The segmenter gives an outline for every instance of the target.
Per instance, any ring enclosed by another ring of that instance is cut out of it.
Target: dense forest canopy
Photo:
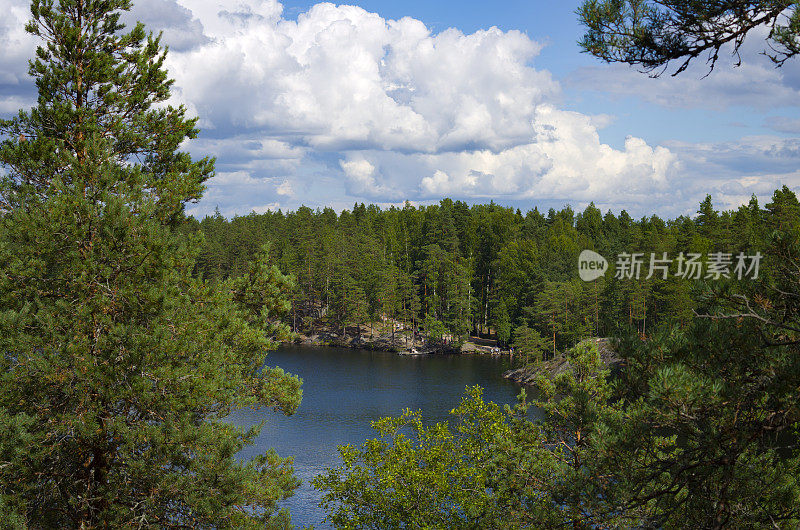
[[[668,220],[601,212],[598,208],[520,211],[494,204],[472,205],[446,199],[435,205],[383,209],[358,203],[349,211],[299,209],[224,219],[219,213],[201,220],[185,217],[184,205],[200,199],[214,161],[193,159],[179,147],[197,135],[196,121],[168,103],[170,87],[159,38],[138,25],[125,33],[119,17],[130,1],[33,0],[28,31],[42,40],[30,68],[39,92],[36,106],[0,123],[0,446],[0,526],[14,528],[286,528],[291,522],[278,503],[299,487],[290,460],[270,451],[243,462],[237,455],[260,431],[232,426],[229,414],[246,407],[269,407],[291,415],[302,400],[301,380],[265,364],[266,351],[316,326],[346,330],[383,322],[440,343],[457,344],[476,334],[526,352],[519,359],[537,369],[551,355],[566,361],[563,373],[538,373],[535,404],[545,419],[531,422],[525,392],[515,408],[484,402],[480,388],[469,389],[450,422],[428,425],[417,411],[373,423],[379,438],[339,449],[343,462],[313,480],[335,525],[351,528],[686,528],[798,528],[800,514],[800,202],[788,186],[777,190],[763,208],[754,197],[739,209],[717,212],[708,196],[694,215]],[[739,45],[747,32],[767,21],[778,64],[797,53],[797,2],[586,1],[583,14],[589,33],[583,47],[607,60],[655,67],[710,51],[712,63],[722,43]],[[583,250],[595,251],[612,263],[608,273],[590,282],[578,279],[578,258]],[[596,336],[612,337],[620,362],[613,377],[597,350]],[[640,256],[644,272],[635,275],[620,258]],[[647,273],[648,257],[669,263],[663,274]],[[701,268],[685,274],[691,260]]]
[[[655,217],[634,221],[624,213],[603,215],[592,205],[576,216],[569,208],[543,216],[534,211],[525,214],[493,205],[471,207],[446,200],[439,205],[399,210],[355,209],[375,218],[417,219],[408,232],[409,251],[424,257],[409,269],[416,294],[425,301],[425,236],[450,226],[467,237],[453,239],[449,259],[469,263],[468,274],[475,301],[467,297],[468,327],[491,329],[500,337],[507,322],[515,322],[514,343],[535,353],[526,357],[535,373],[536,405],[546,416],[542,422],[529,421],[524,412],[530,404],[523,395],[515,410],[484,402],[478,389],[469,390],[450,421],[427,426],[415,411],[374,423],[378,437],[357,446],[340,446],[342,463],[314,479],[333,522],[340,527],[381,528],[391,527],[630,528],[795,528],[800,520],[800,452],[797,441],[800,412],[797,389],[800,384],[800,205],[794,193],[784,186],[763,209],[755,199],[733,212],[715,212],[709,197],[701,203],[697,216],[665,221]],[[578,249],[588,246],[610,256],[622,251],[705,255],[701,278],[679,278],[676,263],[668,277],[618,279],[610,273],[598,285],[598,311],[593,306],[593,283],[576,283]],[[739,254],[763,256],[758,273],[717,275],[711,256]],[[599,332],[620,337],[615,346],[620,359],[614,376],[601,358],[596,341],[572,342]],[[566,369],[556,374],[541,368],[551,326]],[[275,214],[216,221],[218,229],[270,218],[291,227],[293,215]],[[372,237],[378,259],[361,267],[397,266],[381,252],[386,231]],[[354,223],[350,211],[342,215],[356,232],[376,225]],[[426,306],[446,315],[438,292]],[[481,239],[488,232],[499,237]]]
[[[660,273],[648,278],[650,254],[676,259],[680,254],[701,254],[706,263],[714,253],[754,255],[763,249],[771,211],[761,207],[756,198],[734,211],[716,211],[709,196],[699,205],[697,215],[664,220],[655,215],[635,220],[626,212],[604,213],[592,204],[577,214],[570,206],[542,213],[535,208],[525,213],[492,203],[469,206],[464,202],[445,199],[434,205],[381,208],[359,204],[338,214],[329,208],[315,210],[305,207],[285,213],[277,211],[225,219],[218,213],[200,220],[190,219],[184,230],[200,230],[206,238],[195,271],[209,280],[240,275],[263,243],[270,242],[272,258],[283,273],[295,276],[292,323],[299,332],[319,322],[359,325],[390,318],[422,331],[441,324],[452,341],[462,340],[469,335],[491,335],[508,344],[514,329],[526,326],[549,338],[550,349],[561,351],[590,336],[612,336],[632,326],[644,335],[666,319],[686,323],[699,303],[694,295],[715,281],[703,271],[699,280],[678,277],[675,262],[666,278]],[[578,256],[583,249],[592,249],[607,258],[613,270],[593,283],[578,278]],[[613,269],[618,256],[624,253],[643,253],[640,279],[617,278]]]

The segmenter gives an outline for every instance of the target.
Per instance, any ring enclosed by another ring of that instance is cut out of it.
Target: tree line
[[[197,220],[190,217],[183,229],[190,233],[201,232],[204,238],[195,273],[211,281],[241,275],[262,245],[269,242],[272,261],[296,280],[290,324],[298,332],[324,322],[339,330],[391,319],[428,335],[446,335],[459,342],[471,335],[496,338],[505,346],[530,330],[542,337],[550,351],[562,351],[590,336],[613,336],[633,326],[644,336],[666,319],[687,323],[698,303],[693,293],[715,278],[678,276],[677,263],[671,263],[666,279],[661,272],[648,277],[651,255],[675,260],[679,255],[700,254],[704,266],[715,253],[752,256],[764,248],[769,211],[761,207],[755,197],[735,211],[716,211],[709,196],[699,205],[697,213],[666,220],[654,215],[635,220],[625,211],[604,213],[592,203],[577,214],[570,206],[541,213],[536,207],[526,212],[492,203],[472,205],[448,199],[429,205],[382,208],[361,204],[338,213],[329,208],[313,210],[305,206],[285,213],[280,210],[225,219],[219,213]],[[587,283],[578,278],[578,255],[587,248],[608,258],[612,272]],[[641,253],[640,279],[633,281],[615,273],[616,259],[625,253]]]
[[[731,214],[714,214],[702,206],[691,237],[724,227],[725,219],[738,217],[731,244],[754,244],[765,258],[757,278],[741,282],[737,276],[694,285],[684,308],[692,311],[690,319],[674,314],[649,324],[646,338],[635,325],[612,342],[620,361],[613,369],[602,361],[596,341],[584,341],[564,352],[564,369],[555,373],[540,368],[533,379],[533,400],[524,389],[515,408],[484,401],[480,388],[470,388],[448,422],[427,424],[419,411],[373,423],[377,437],[360,444],[339,447],[341,462],[313,480],[324,495],[322,503],[336,527],[381,528],[413,527],[458,528],[796,528],[800,518],[800,449],[798,445],[800,358],[800,205],[794,193],[784,186],[762,210],[753,202]],[[526,413],[533,405],[544,417],[535,421]]]
[[[291,415],[301,402],[301,380],[265,364],[265,353],[296,330],[322,323],[345,327],[385,317],[432,335],[486,334],[533,349],[562,351],[570,365],[561,375],[539,374],[535,404],[546,413],[544,421],[530,421],[525,393],[513,410],[483,401],[480,389],[469,389],[451,422],[429,425],[415,412],[374,422],[380,438],[340,449],[342,463],[314,480],[335,525],[351,528],[630,528],[796,528],[800,520],[800,403],[800,202],[785,186],[762,208],[755,199],[735,211],[717,212],[706,198],[695,217],[633,219],[594,209],[525,213],[491,204],[474,206],[446,200],[431,206],[382,209],[360,205],[346,212],[300,210],[224,219],[218,215],[201,220],[186,219],[184,205],[199,200],[214,168],[212,159],[194,160],[179,147],[198,133],[185,108],[166,105],[170,90],[160,38],[137,25],[126,32],[118,20],[130,1],[33,0],[28,31],[42,41],[29,68],[39,90],[36,106],[0,123],[0,519],[9,528],[286,528],[291,522],[277,504],[299,486],[290,461],[270,451],[244,462],[235,455],[257,437],[260,428],[238,429],[225,420],[236,409],[267,406]],[[645,46],[647,63],[638,55],[620,56],[636,64],[655,65],[726,42],[720,28],[768,8],[766,23],[786,12],[789,26],[774,25],[770,38],[795,54],[797,10],[788,3],[699,2],[675,11],[669,2],[587,2],[582,11],[593,31],[585,45],[611,61],[625,46]],[[574,279],[580,250],[593,249],[608,257],[632,252],[703,255],[763,254],[759,278],[678,278],[615,278],[579,283]],[[613,379],[594,348],[576,341],[590,335],[615,335],[623,367]],[[684,27],[695,31],[700,49],[673,37]],[[597,40],[611,26],[628,36]]]

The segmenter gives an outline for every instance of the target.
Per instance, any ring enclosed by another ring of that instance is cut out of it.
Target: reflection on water
[[[291,511],[293,523],[298,526],[314,525],[318,528],[326,528],[320,523],[326,514],[318,506],[321,494],[310,487],[310,480],[325,469],[339,464],[336,445],[357,444],[374,435],[369,423],[381,417],[398,415],[406,408],[422,410],[426,420],[432,422],[447,419],[449,412],[458,404],[466,386],[479,385],[485,388],[484,399],[500,403],[514,403],[520,387],[502,378],[502,372],[508,368],[507,360],[485,356],[402,356],[390,353],[336,348],[284,347],[268,355],[268,365],[277,366],[303,378],[303,401],[297,413],[289,418],[269,410],[256,411],[242,410],[233,415],[232,420],[238,425],[251,425],[265,420],[265,426],[254,445],[241,452],[244,458],[263,452],[266,448],[274,447],[281,456],[293,455],[296,474],[304,482],[294,496],[283,503]]]

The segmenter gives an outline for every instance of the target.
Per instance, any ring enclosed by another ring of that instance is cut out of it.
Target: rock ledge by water
[[[317,346],[327,346],[393,352],[405,355],[448,354],[486,354],[509,353],[506,351],[498,352],[493,340],[474,337],[462,344],[440,343],[434,344],[426,343],[420,336],[412,337],[411,331],[397,329],[393,336],[388,326],[384,326],[371,330],[367,327],[362,327],[359,334],[358,328],[351,326],[342,331],[342,327],[316,324],[312,329],[296,334],[295,343],[299,344]]]
[[[539,364],[533,364],[520,368],[508,371],[503,374],[504,378],[523,384],[532,384],[540,373],[544,373],[554,376],[564,373],[571,369],[571,365],[564,354],[559,354],[554,358],[543,362]],[[608,368],[612,370],[618,369],[621,363],[621,360],[613,345],[612,340],[608,338],[594,338],[582,341],[579,345],[582,344],[593,343],[597,345],[600,355],[602,363]]]

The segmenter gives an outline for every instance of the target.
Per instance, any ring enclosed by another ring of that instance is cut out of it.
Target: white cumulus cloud
[[[597,131],[614,119],[608,115],[588,116],[558,110],[561,88],[548,72],[532,65],[542,46],[519,31],[483,30],[467,35],[453,28],[435,34],[417,19],[388,20],[358,7],[319,3],[293,20],[282,17],[282,5],[273,1],[245,1],[235,9],[214,3],[198,5],[181,0],[202,27],[206,40],[192,49],[172,54],[169,66],[178,83],[179,99],[197,111],[217,136],[233,130],[293,148],[292,154],[304,153],[294,161],[321,161],[340,176],[339,195],[378,201],[428,200],[447,195],[464,198],[548,198],[569,200],[646,199],[664,189],[678,162],[664,147],[652,147],[635,138],[628,139],[622,151],[601,143]]]
[[[530,118],[538,105],[558,95],[559,87],[549,74],[527,66],[541,47],[518,31],[503,32],[495,28],[466,35],[453,28],[435,35],[421,22],[407,17],[394,22],[354,6],[316,5],[293,21],[280,18],[281,4],[266,2],[244,2],[235,15],[214,3],[196,7],[186,2],[210,39],[190,51],[171,54],[170,72],[177,77],[180,96],[216,128],[258,129],[277,137],[287,137],[315,149],[327,151],[368,148],[423,152],[488,148],[496,151],[529,141],[534,129]]]
[[[175,80],[174,101],[184,104],[201,118],[202,135],[187,145],[194,156],[217,156],[218,176],[210,181],[206,198],[191,211],[202,215],[218,205],[227,214],[295,206],[304,203],[314,206],[350,204],[356,199],[395,204],[406,199],[426,201],[446,196],[458,198],[595,203],[638,211],[681,209],[694,202],[703,185],[725,191],[732,198],[789,174],[788,164],[794,163],[793,144],[758,140],[730,146],[671,143],[656,147],[632,135],[617,149],[601,141],[598,131],[613,122],[615,117],[599,113],[593,116],[563,110],[561,85],[548,71],[534,66],[542,46],[522,32],[490,28],[467,34],[452,28],[435,34],[423,22],[408,17],[393,21],[355,6],[321,3],[290,19],[276,0],[139,0],[125,20],[143,20],[155,31],[163,30],[170,52],[167,65]],[[29,12],[25,0],[0,0],[4,15],[0,23],[0,113],[13,111],[36,96],[26,72],[34,41],[21,30]],[[732,96],[748,87],[758,95],[792,102],[797,94],[789,70],[776,72],[759,63],[751,70],[740,69],[718,78]],[[582,71],[572,78],[595,83],[605,80],[599,89],[622,94],[646,85],[647,79],[611,75]],[[652,101],[667,105],[690,106],[696,90],[689,80],[685,91],[652,91]],[[740,163],[749,158],[767,162],[772,171],[751,171]],[[742,75],[763,80],[750,84]]]

